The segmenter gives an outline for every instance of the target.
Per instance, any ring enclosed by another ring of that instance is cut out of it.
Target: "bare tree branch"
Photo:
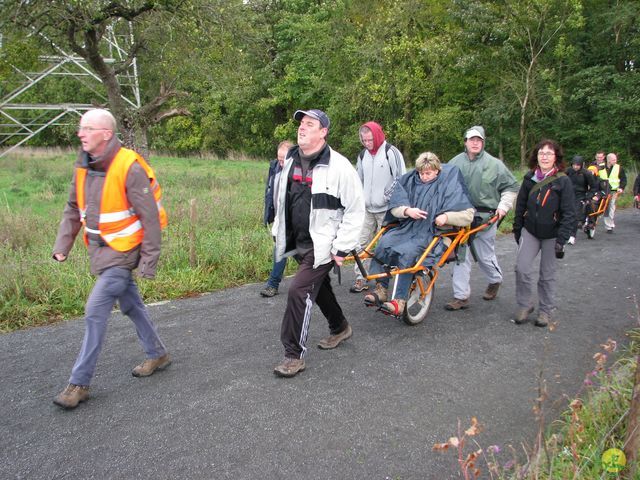
[[[107,5],[97,14],[92,18],[91,22],[95,25],[100,24],[112,18],[121,18],[130,21],[143,14],[156,8],[157,4],[153,1],[148,1],[139,7],[137,8],[128,8],[125,4],[113,1]]]
[[[191,116],[192,114],[188,109],[179,107],[181,108],[175,108],[156,114],[151,120],[151,124],[157,124],[167,119],[178,116]]]
[[[120,74],[126,71],[130,67],[137,55],[140,50],[144,48],[145,44],[144,40],[141,40],[134,43],[131,47],[127,55],[127,58],[113,67],[114,71],[116,75]]]

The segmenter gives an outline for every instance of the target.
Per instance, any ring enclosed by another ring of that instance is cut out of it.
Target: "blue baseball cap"
[[[329,117],[322,110],[316,109],[311,109],[309,110],[297,110],[294,114],[293,118],[298,121],[301,121],[304,116],[308,116],[317,120],[320,122],[322,128],[326,128],[329,129],[330,123]]]

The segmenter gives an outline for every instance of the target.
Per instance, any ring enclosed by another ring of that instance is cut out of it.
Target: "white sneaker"
[[[575,244],[575,240],[576,240],[574,236],[570,236],[567,243],[573,245]]]

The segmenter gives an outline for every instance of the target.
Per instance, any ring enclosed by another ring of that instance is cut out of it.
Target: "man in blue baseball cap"
[[[352,335],[352,329],[345,317],[332,290],[329,274],[334,265],[340,266],[350,251],[356,248],[364,216],[364,198],[359,177],[349,160],[331,148],[326,141],[330,124],[329,118],[321,109],[297,110],[292,118],[299,121],[297,144],[289,150],[277,188],[277,209],[272,230],[276,243],[275,255],[276,261],[291,255],[300,265],[289,287],[287,303],[281,327],[281,339],[285,351],[284,360],[274,368],[274,374],[283,377],[292,377],[304,370],[308,331],[313,305],[316,301],[329,324],[330,335],[319,342],[318,347],[322,349],[333,349]]]
[[[319,121],[322,128],[329,129],[330,125],[330,121],[326,113],[320,110],[316,109],[312,109],[310,110],[297,110],[294,115],[294,119],[297,121],[301,121],[305,115]]]

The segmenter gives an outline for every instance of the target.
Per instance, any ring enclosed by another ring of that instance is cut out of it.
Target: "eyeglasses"
[[[538,151],[537,155],[539,156],[537,157],[550,157],[555,156],[555,152],[551,151],[552,152],[546,151]]]
[[[87,126],[79,126],[77,130],[79,132],[90,132],[102,130],[110,130],[112,129],[106,128],[102,128]]]

